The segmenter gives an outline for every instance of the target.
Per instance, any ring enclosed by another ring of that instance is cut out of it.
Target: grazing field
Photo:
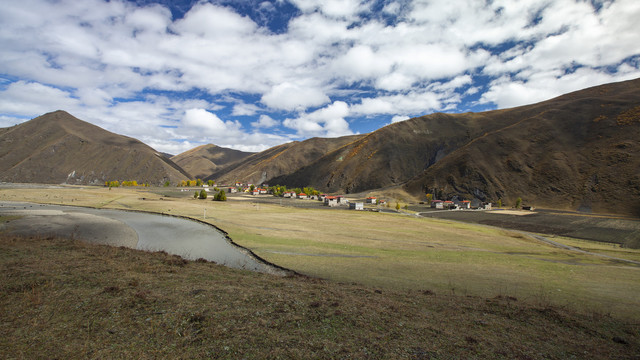
[[[223,203],[191,198],[193,193],[162,189],[86,188],[71,187],[56,189],[0,189],[0,200],[29,201],[162,212],[203,219],[206,211],[206,220],[228,232],[233,241],[249,248],[265,259],[303,274],[342,283],[354,283],[388,290],[432,292],[438,294],[478,296],[489,298],[498,296],[516,299],[520,302],[543,306],[559,306],[586,314],[603,314],[637,323],[640,319],[640,265],[557,248],[521,233],[491,227],[445,220],[418,218],[405,215],[337,210],[305,209],[232,200]],[[640,258],[640,251],[620,248],[617,244],[603,244],[554,237],[555,241],[579,242],[571,245],[632,260]]]

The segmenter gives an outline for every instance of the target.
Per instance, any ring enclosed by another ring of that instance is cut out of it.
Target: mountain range
[[[51,113],[10,128],[0,129],[0,180],[13,182],[84,183],[99,183],[109,179],[131,179],[154,183],[190,178],[214,179],[219,183],[241,182],[279,184],[291,187],[313,186],[322,191],[336,193],[361,193],[383,188],[401,189],[420,200],[428,193],[447,200],[454,197],[512,204],[520,197],[525,204],[565,209],[578,209],[640,215],[640,79],[588,88],[539,103],[514,108],[477,113],[452,114],[436,113],[392,124],[368,134],[331,138],[317,138],[283,144],[258,153],[245,153],[208,144],[168,158],[136,140],[111,133],[77,119],[62,111]]]

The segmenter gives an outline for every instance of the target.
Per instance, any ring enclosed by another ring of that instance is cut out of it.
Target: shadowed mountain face
[[[605,85],[572,93],[541,103],[509,109],[479,113],[451,114],[433,114],[390,125],[360,138],[332,151],[294,172],[270,179],[269,183],[293,186],[312,185],[324,191],[353,193],[391,186],[401,186],[421,200],[424,194],[435,190],[447,199],[453,196],[495,202],[499,199],[511,206],[519,196],[525,204],[570,209],[579,209],[640,215],[640,79],[629,81]]]
[[[328,153],[362,137],[361,135],[356,135],[337,138],[314,138],[299,142],[286,143],[252,155],[238,162],[231,164],[221,171],[216,172],[206,179],[212,179],[220,183],[232,183],[236,181],[258,184],[268,182],[272,179],[281,175],[293,173],[303,166],[308,165]]]
[[[191,177],[172,161],[148,146],[135,139],[115,134],[78,119],[63,111],[55,111],[13,127],[0,129],[0,181],[11,182],[66,183],[75,184],[99,184],[113,180],[135,180],[140,183],[161,184],[167,181],[176,182]]]
[[[234,162],[239,161],[253,154],[252,153],[220,147],[212,144],[207,144],[195,148],[175,156],[170,159],[177,164],[190,174],[196,178],[204,178],[216,172],[222,171],[230,164]]]

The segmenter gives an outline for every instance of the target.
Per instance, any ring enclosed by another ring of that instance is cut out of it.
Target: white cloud
[[[319,106],[328,102],[329,98],[322,90],[286,82],[275,86],[270,91],[263,95],[262,102],[268,106],[275,109],[292,110],[302,110],[311,107]]]
[[[8,85],[6,89],[0,92],[0,113],[7,113],[24,116],[31,116],[66,108],[78,106],[80,102],[76,99],[72,98],[70,93],[56,88],[32,82],[18,81]]]
[[[306,13],[312,13],[315,11],[319,11],[325,15],[330,17],[341,18],[352,18],[361,12],[367,11],[369,7],[367,3],[359,0],[291,0],[291,2],[297,6],[300,10]]]
[[[186,128],[195,130],[209,136],[214,135],[222,137],[238,131],[240,127],[239,123],[230,121],[224,122],[216,115],[203,109],[187,109],[182,120],[182,125]]]
[[[280,122],[271,118],[270,116],[262,114],[257,122],[253,122],[250,124],[254,127],[259,128],[270,128],[275,127],[280,125]]]
[[[0,115],[5,123],[61,108],[112,131],[144,139],[169,150],[208,141],[219,141],[237,148],[256,148],[290,140],[290,135],[246,134],[241,124],[280,133],[293,129],[301,136],[329,136],[354,132],[345,118],[385,115],[395,118],[469,107],[461,102],[465,95],[478,95],[481,103],[492,103],[502,107],[534,102],[592,85],[639,76],[637,20],[640,16],[640,2],[633,0],[604,1],[597,12],[590,1],[547,0],[493,1],[457,0],[423,0],[383,1],[383,13],[400,17],[393,23],[373,12],[373,0],[291,1],[300,11],[292,15],[283,31],[276,33],[263,26],[279,11],[281,3],[262,3],[254,20],[232,8],[200,1],[181,18],[174,21],[168,8],[158,5],[141,7],[124,0],[26,0],[7,2],[0,13],[0,74],[11,80],[0,85]],[[216,112],[221,106],[191,96],[204,93],[203,99],[234,98],[232,112]],[[178,98],[149,95],[150,91],[183,93]],[[222,128],[229,136],[219,139],[215,133]],[[290,117],[282,124],[272,117]],[[219,118],[240,116],[240,121]]]
[[[408,120],[411,118],[408,116],[401,115],[397,115],[392,117],[391,123],[394,123]]]
[[[300,136],[315,136],[334,137],[354,134],[349,128],[349,124],[345,119],[350,113],[349,107],[345,102],[337,101],[324,108],[315,111],[309,114],[303,114],[294,119],[285,119],[282,125],[296,130]]]
[[[253,104],[249,104],[242,102],[241,103],[235,104],[232,111],[232,115],[237,116],[250,116],[256,114],[260,109],[259,107]]]
[[[550,99],[572,91],[611,82],[628,80],[640,77],[640,70],[623,64],[615,75],[601,71],[585,68],[578,69],[574,73],[566,74],[551,71],[530,76],[526,80],[504,76],[494,80],[489,85],[489,90],[482,95],[480,102],[485,103],[491,102],[497,104],[499,108],[505,108],[534,103]]]

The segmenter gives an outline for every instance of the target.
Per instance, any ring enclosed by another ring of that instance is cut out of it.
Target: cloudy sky
[[[297,0],[261,1],[257,0],[213,1],[179,0],[24,0],[3,2],[0,14],[0,128],[17,124],[58,108],[114,132],[137,138],[158,150],[176,154],[207,142],[246,151],[259,151],[285,142],[318,136],[330,137],[369,132],[393,122],[435,112],[483,111],[532,103],[594,85],[640,77],[640,0]]]

